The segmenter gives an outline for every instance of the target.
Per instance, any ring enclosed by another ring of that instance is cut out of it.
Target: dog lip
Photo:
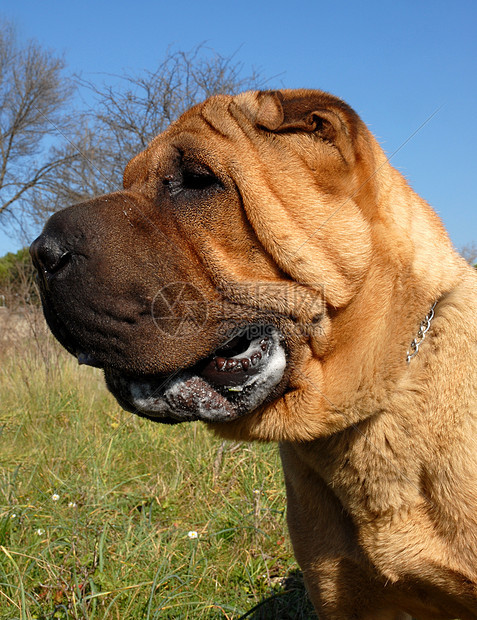
[[[215,387],[224,386],[235,387],[245,383],[247,379],[259,373],[271,352],[271,342],[269,336],[264,336],[248,341],[246,350],[231,356],[225,356],[225,352],[222,349],[222,355],[214,355],[208,358],[209,360],[200,373],[200,376],[204,378],[208,381]]]
[[[106,367],[105,376],[109,389],[125,409],[158,422],[174,420],[179,421],[201,420],[211,422],[225,422],[233,420],[258,408],[273,392],[282,379],[286,366],[286,354],[282,344],[283,338],[278,330],[271,328],[271,334],[265,337],[248,338],[248,345],[245,351],[234,350],[230,344],[217,350],[221,355],[212,354],[194,366],[169,375],[131,376]],[[250,360],[249,368],[244,370],[243,360]],[[225,349],[234,354],[224,359]],[[217,369],[220,364],[224,366],[223,370]],[[240,359],[242,368],[237,368]]]

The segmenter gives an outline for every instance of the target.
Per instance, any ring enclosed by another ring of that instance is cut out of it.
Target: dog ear
[[[255,120],[257,126],[274,133],[306,132],[315,134],[324,140],[338,145],[343,143],[343,138],[352,139],[356,133],[359,117],[349,106],[339,99],[321,91],[263,91],[258,94],[258,108]]]

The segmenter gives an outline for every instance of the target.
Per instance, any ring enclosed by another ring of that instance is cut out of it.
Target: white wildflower
[[[188,534],[189,539],[197,539],[198,537],[198,533],[195,531],[189,531]]]
[[[56,494],[53,494],[51,499],[56,502],[57,501],[59,500],[59,495],[55,493]]]
[[[45,534],[45,530],[41,528],[40,528],[36,530],[36,534],[39,536],[41,536]]]
[[[76,502],[69,502],[68,505],[69,508],[76,508],[77,506]]]

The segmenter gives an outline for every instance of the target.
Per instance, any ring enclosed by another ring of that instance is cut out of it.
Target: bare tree
[[[463,246],[460,251],[461,254],[469,264],[473,265],[477,265],[477,243],[473,242]]]
[[[102,136],[98,128],[94,129],[89,124],[92,120],[80,113],[77,116],[77,125],[70,128],[68,135],[64,134],[62,143],[57,146],[51,147],[50,155],[58,164],[55,169],[55,174],[33,190],[29,201],[22,203],[21,225],[24,231],[31,229],[37,230],[52,213],[70,205],[117,188],[118,179],[110,177],[111,164],[107,161],[108,153],[104,147],[110,140],[110,136]]]
[[[102,130],[111,137],[110,163],[117,168],[117,174],[121,175],[125,165],[132,156],[145,148],[152,138],[162,131],[188,108],[214,94],[233,94],[248,88],[258,87],[263,81],[255,71],[244,77],[242,63],[235,61],[233,56],[225,57],[200,45],[189,52],[170,52],[155,71],[147,71],[140,75],[121,75],[122,87],[88,85],[97,97],[95,120]]]
[[[62,111],[74,92],[73,85],[63,76],[64,62],[39,46],[34,40],[23,47],[18,46],[13,27],[7,22],[0,22],[0,225],[4,226],[16,216],[16,208],[34,189],[47,188],[52,184],[59,168],[72,161],[72,153],[58,154],[51,150],[52,132],[55,127],[60,131],[66,131],[69,123]]]
[[[121,187],[123,171],[127,162],[136,154],[145,148],[152,138],[162,131],[183,112],[191,106],[214,94],[225,93],[233,94],[249,88],[259,88],[265,82],[255,70],[245,74],[243,65],[232,56],[223,56],[201,45],[188,52],[170,52],[156,70],[134,75],[111,76],[114,85],[100,85],[80,80],[80,84],[93,94],[95,101],[94,108],[81,117],[75,132],[70,133],[68,142],[54,151],[56,159],[64,163],[55,169],[56,177],[52,182],[44,183],[34,193],[33,216],[40,220],[59,208],[95,194],[109,192]]]

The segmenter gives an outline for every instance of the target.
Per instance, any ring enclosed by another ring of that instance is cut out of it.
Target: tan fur
[[[277,151],[280,161],[258,149],[256,162],[239,146],[241,167],[249,167],[249,187],[243,188],[244,206],[263,245],[296,281],[310,285],[323,282],[328,305],[335,307],[325,332],[315,337],[326,341],[326,347],[310,338],[291,382],[296,387],[262,413],[215,430],[228,437],[282,440],[281,450],[287,486],[290,535],[313,602],[322,619],[338,620],[398,618],[402,609],[421,619],[477,618],[477,276],[453,250],[438,217],[390,165],[370,133],[360,124],[354,186],[327,179],[334,193],[323,196],[313,168],[313,153],[306,152],[308,136],[289,136],[293,153]],[[439,300],[431,331],[416,357],[407,365],[406,353],[420,323],[435,300]],[[251,109],[251,95],[242,95],[239,102]],[[319,204],[320,218],[310,216]]]
[[[52,329],[72,352],[84,351],[121,377],[169,374],[189,368],[223,344],[216,330],[230,319],[252,322],[266,314],[284,337],[288,365],[284,377],[264,405],[231,421],[209,423],[215,432],[226,438],[280,442],[288,499],[288,522],[294,549],[320,620],[405,620],[410,615],[421,620],[477,620],[477,273],[455,252],[437,215],[407,184],[354,111],[341,100],[320,91],[300,90],[217,96],[191,109],[128,164],[124,177],[125,190],[78,205],[54,216],[33,248],[43,281],[43,300]],[[158,290],[168,283],[191,281],[208,302],[209,316],[199,337],[196,324],[183,326],[187,337],[177,338],[155,327],[147,311]],[[221,183],[221,187],[195,199],[181,189],[182,158],[207,167]],[[435,317],[417,355],[407,364],[407,350],[435,301]],[[121,395],[127,381],[109,381]],[[100,344],[89,335],[98,321]],[[176,181],[180,200],[169,189]],[[78,277],[79,269],[87,269],[87,278]],[[113,346],[106,341],[110,328]]]

